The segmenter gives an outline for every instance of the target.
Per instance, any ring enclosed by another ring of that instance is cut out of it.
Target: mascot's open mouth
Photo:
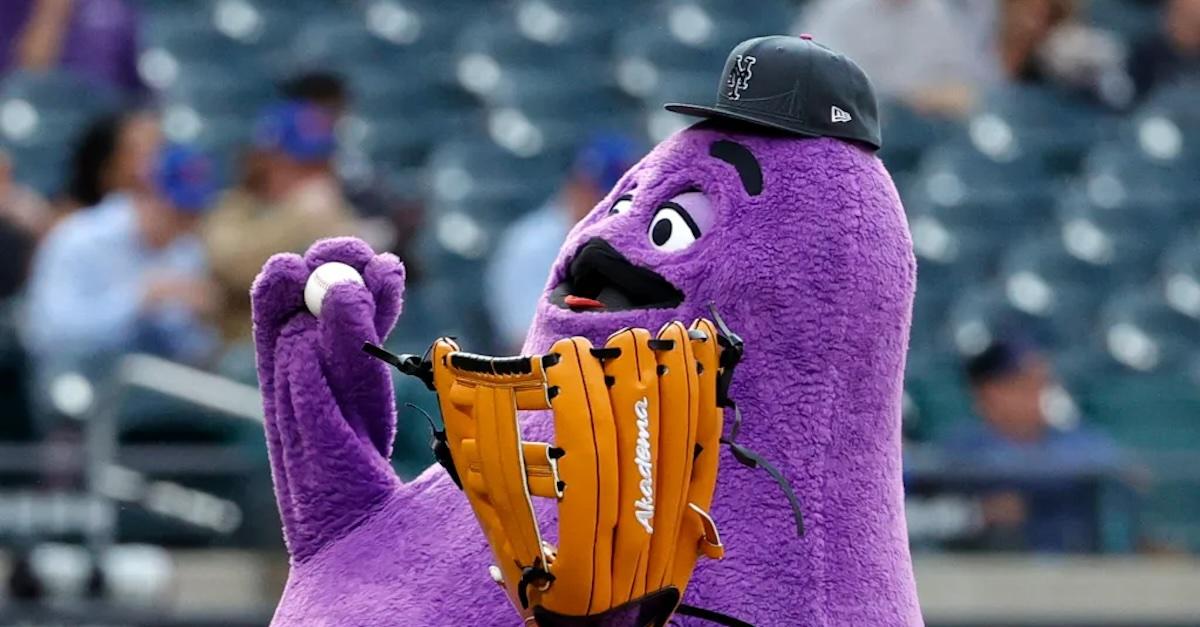
[[[598,310],[611,311],[642,309],[673,308],[683,303],[684,294],[663,277],[650,269],[634,265],[604,239],[593,238],[580,248],[573,259],[568,263],[563,277],[550,293],[550,301],[559,306],[576,311]]]

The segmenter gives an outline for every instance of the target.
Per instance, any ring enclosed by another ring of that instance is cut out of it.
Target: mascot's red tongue
[[[589,298],[572,295],[568,295],[563,298],[566,306],[572,309],[604,309],[605,305],[601,302],[597,300]]]

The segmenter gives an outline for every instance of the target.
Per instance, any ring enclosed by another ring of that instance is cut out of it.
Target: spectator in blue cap
[[[501,349],[519,350],[523,343],[550,269],[570,228],[590,212],[605,196],[621,177],[643,154],[638,145],[627,136],[600,132],[584,142],[575,155],[572,167],[558,192],[540,208],[524,216],[508,227],[500,238],[488,267],[485,284],[487,304]]]
[[[145,352],[196,364],[211,356],[216,337],[207,319],[217,307],[216,292],[208,276],[206,257],[196,231],[200,217],[211,207],[219,189],[216,170],[210,159],[190,148],[170,144],[160,149],[150,172],[143,173],[146,183],[143,190],[111,194],[93,209],[72,214],[54,226],[36,255],[29,283],[27,320],[22,333],[37,370],[37,390],[44,390],[59,375],[70,372],[98,374],[122,353]]]
[[[1125,461],[1119,447],[1105,434],[1080,424],[1044,353],[1035,342],[1017,333],[994,340],[986,349],[966,360],[964,369],[980,421],[963,424],[942,442],[950,459],[992,478],[980,487],[980,505],[985,528],[977,548],[992,550],[1033,550],[1049,552],[1075,552],[1096,550],[1099,540],[1097,533],[1100,512],[1095,509],[1096,481],[1117,475]]]
[[[225,338],[231,341],[250,339],[249,289],[257,273],[272,254],[285,251],[302,252],[317,239],[342,235],[361,235],[355,223],[355,212],[346,199],[332,168],[332,160],[337,148],[333,115],[316,104],[288,101],[270,107],[261,114],[254,131],[254,145],[261,168],[259,189],[238,188],[226,195],[206,221],[203,232],[213,271],[227,304],[221,315],[220,327]]]

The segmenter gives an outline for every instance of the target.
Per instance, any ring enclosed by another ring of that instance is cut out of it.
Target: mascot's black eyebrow
[[[760,164],[751,151],[741,144],[727,140],[718,140],[711,145],[709,155],[733,165],[738,173],[744,189],[752,196],[756,196],[762,192],[763,182]]]

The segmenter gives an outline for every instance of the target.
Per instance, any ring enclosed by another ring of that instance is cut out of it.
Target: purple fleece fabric
[[[553,287],[581,245],[595,236],[605,239],[635,264],[653,268],[685,293],[677,309],[571,312],[543,298],[525,350],[543,351],[558,337],[579,334],[598,342],[625,325],[657,328],[666,321],[706,315],[710,300],[746,342],[746,355],[734,378],[732,393],[745,415],[740,441],[776,463],[796,487],[806,517],[807,535],[797,539],[786,500],[765,473],[744,468],[724,451],[713,513],[727,547],[724,561],[701,560],[684,601],[733,615],[756,625],[921,625],[904,521],[899,430],[901,387],[916,269],[901,205],[890,177],[874,154],[839,140],[771,137],[694,127],[670,137],[627,173],[605,200],[571,232],[547,285]],[[486,572],[491,556],[464,497],[438,466],[403,485],[385,461],[396,417],[386,367],[360,353],[361,342],[387,334],[399,310],[404,270],[394,256],[375,256],[358,240],[342,239],[317,243],[305,258],[281,254],[270,261],[254,287],[256,337],[272,464],[293,569],[274,620],[279,625],[518,625],[515,612]],[[710,228],[689,248],[669,254],[653,247],[647,235],[656,207],[687,189],[700,189],[710,200],[715,214]],[[331,258],[365,269],[367,288],[343,284],[332,289],[318,321],[302,308],[302,287],[310,269]],[[762,163],[762,193],[749,195],[733,166],[708,154],[713,141],[739,142]],[[527,438],[550,437],[548,416],[532,413],[523,423]],[[632,209],[608,216],[612,202],[631,192]]]

